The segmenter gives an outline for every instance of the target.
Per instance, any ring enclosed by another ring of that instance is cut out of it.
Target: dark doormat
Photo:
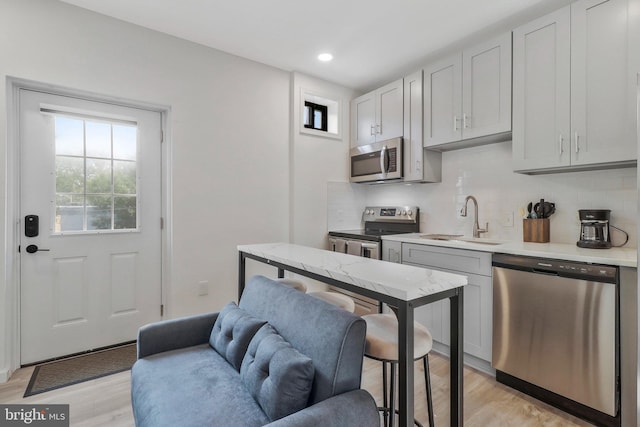
[[[34,370],[24,395],[26,397],[101,377],[132,369],[131,368],[136,359],[136,343],[125,345],[58,360],[37,365]]]

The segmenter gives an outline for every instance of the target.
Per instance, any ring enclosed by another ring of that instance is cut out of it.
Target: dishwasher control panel
[[[571,261],[539,258],[504,254],[494,254],[492,264],[495,266],[503,267],[536,273],[574,277],[589,280],[594,280],[602,282],[616,283],[618,276],[618,267],[605,265],[576,262]]]

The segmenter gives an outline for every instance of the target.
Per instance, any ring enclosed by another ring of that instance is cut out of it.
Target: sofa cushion
[[[140,359],[133,366],[131,376],[132,403],[137,427],[192,427],[213,426],[226,427],[232,426],[257,427],[269,423],[269,419],[242,383],[238,372],[218,353],[206,344],[160,353]]]
[[[242,382],[269,418],[273,421],[306,408],[314,377],[314,368],[312,360],[295,349],[278,334],[272,326],[265,324],[256,334],[251,341],[241,366],[240,375]]]
[[[211,346],[221,355],[239,372],[246,351],[251,340],[260,327],[267,322],[257,319],[238,307],[234,302],[230,302],[222,309],[217,318],[212,329],[209,342]]]
[[[296,349],[313,360],[315,374],[309,404],[314,404],[335,395],[360,388],[366,330],[366,323],[362,318],[339,308],[261,276],[255,276],[248,280],[238,306],[256,317],[265,320],[278,331],[280,335]]]

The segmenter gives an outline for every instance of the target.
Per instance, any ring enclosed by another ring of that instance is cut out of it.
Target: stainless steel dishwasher
[[[496,380],[598,425],[620,426],[619,405],[619,275],[617,267],[499,254],[493,256],[493,341],[492,364],[496,371]]]

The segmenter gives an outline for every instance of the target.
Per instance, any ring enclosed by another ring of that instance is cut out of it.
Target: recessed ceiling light
[[[322,53],[318,55],[318,60],[325,62],[331,61],[333,59],[333,55],[329,53]]]

